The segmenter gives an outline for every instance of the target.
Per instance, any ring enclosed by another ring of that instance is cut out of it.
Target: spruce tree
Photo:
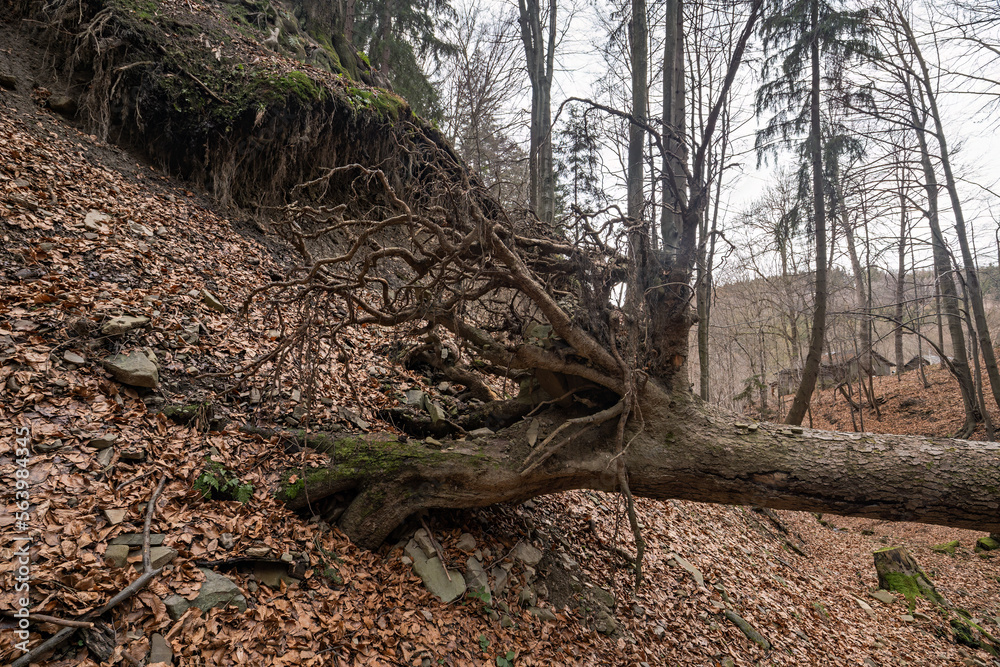
[[[798,143],[808,160],[806,169],[809,177],[812,202],[805,208],[815,239],[815,305],[809,347],[800,383],[786,420],[789,424],[800,424],[805,415],[819,374],[826,324],[827,294],[827,250],[826,243],[827,205],[821,108],[824,97],[824,80],[840,74],[845,63],[866,56],[876,55],[870,41],[871,30],[867,10],[847,10],[838,8],[844,3],[835,0],[774,0],[759,28],[767,56],[763,74],[764,82],[758,91],[757,108],[759,114],[774,112],[757,137],[758,156],[763,156],[777,144]]]

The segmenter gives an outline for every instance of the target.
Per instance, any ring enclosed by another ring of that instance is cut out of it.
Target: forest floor
[[[458,547],[462,533],[470,533],[487,569],[510,566],[507,584],[494,590],[493,610],[507,604],[512,625],[505,627],[478,598],[464,597],[446,605],[427,592],[402,556],[404,539],[373,552],[359,549],[323,521],[289,512],[272,494],[291,455],[305,462],[317,455],[286,452],[281,443],[238,431],[238,425],[288,423],[295,410],[294,393],[266,412],[255,399],[253,382],[228,399],[222,394],[233,379],[214,376],[258,355],[272,342],[262,313],[252,302],[247,325],[239,323],[234,312],[253,289],[284,272],[293,254],[263,233],[266,228],[237,211],[216,210],[204,195],[67,123],[39,105],[46,95],[22,83],[18,91],[0,90],[0,498],[9,510],[15,503],[17,429],[30,429],[30,511],[24,530],[10,511],[0,516],[0,609],[15,610],[15,549],[31,538],[30,611],[71,620],[99,607],[134,580],[142,566],[134,551],[123,568],[104,561],[112,538],[141,531],[148,500],[161,477],[167,480],[150,525],[177,554],[150,585],[107,614],[115,647],[106,664],[144,664],[154,633],[167,638],[176,665],[864,665],[985,665],[996,659],[948,640],[940,613],[921,600],[912,616],[900,595],[888,604],[875,599],[874,549],[905,545],[946,597],[995,632],[1000,624],[1000,559],[973,550],[978,533],[930,526],[780,512],[770,515],[747,508],[639,500],[638,512],[648,544],[645,582],[635,594],[631,570],[609,547],[632,548],[619,497],[600,493],[574,492],[472,511],[431,513],[426,520],[449,565],[462,569],[469,554]],[[435,380],[396,366],[388,332],[371,328],[354,331],[352,353],[330,375],[324,404],[313,411],[316,424],[345,432],[392,429],[377,419],[378,409],[398,403],[409,388],[435,392]],[[193,600],[206,576],[197,564],[238,558],[260,549],[308,564],[298,577],[268,585],[235,566],[223,571],[245,596],[247,609],[190,610],[173,619],[163,602],[175,594]],[[940,435],[953,430],[954,387],[936,379],[928,391],[890,379],[878,390],[912,402],[905,409],[887,401],[881,422],[868,418],[865,428]],[[613,626],[607,635],[591,627],[585,610],[557,605],[559,581],[511,556],[521,542],[573,564],[577,584],[604,589],[613,599]],[[98,360],[137,350],[155,354],[161,379],[157,390],[130,388],[111,379]],[[206,498],[194,487],[210,455],[253,489],[247,503]],[[180,426],[159,413],[164,404],[212,403],[228,425],[205,418]],[[97,665],[92,649],[74,639],[38,664]],[[820,396],[813,411],[816,422],[850,430],[850,417],[839,402]],[[0,617],[0,661],[17,659],[16,619]],[[768,651],[751,642],[721,612],[734,609],[771,642]],[[148,324],[121,335],[101,334],[100,327],[119,315],[148,317]],[[519,595],[533,577],[539,606],[555,613],[545,622],[518,605]],[[59,629],[44,622],[29,628],[32,647]],[[961,543],[954,556],[933,552],[931,546],[953,540]],[[208,289],[229,311],[215,310],[201,292]],[[0,68],[12,61],[9,51],[0,55]]]

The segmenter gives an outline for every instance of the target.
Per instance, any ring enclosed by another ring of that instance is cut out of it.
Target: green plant
[[[486,636],[481,634],[478,638],[478,642],[481,649],[484,653],[490,645],[490,640]]]
[[[244,483],[231,471],[218,462],[212,461],[210,457],[206,457],[206,465],[205,469],[194,482],[194,489],[200,491],[205,499],[236,500],[244,504],[252,497],[254,489],[252,484]]]
[[[496,661],[496,667],[513,667],[515,655],[514,651],[510,650],[503,656],[497,656]]]

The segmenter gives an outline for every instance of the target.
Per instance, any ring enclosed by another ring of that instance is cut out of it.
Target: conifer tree
[[[827,295],[827,211],[823,137],[821,113],[825,82],[839,75],[844,64],[859,57],[876,55],[868,37],[871,31],[867,10],[842,10],[840,0],[774,0],[759,28],[767,55],[764,71],[764,83],[757,93],[758,114],[775,111],[757,138],[758,155],[763,156],[778,143],[799,143],[807,159],[811,194],[811,205],[805,208],[815,240],[815,303],[809,347],[800,383],[786,420],[789,424],[800,424],[805,415],[819,373],[826,323]]]

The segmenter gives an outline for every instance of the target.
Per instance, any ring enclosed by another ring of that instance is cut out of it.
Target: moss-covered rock
[[[985,537],[981,537],[977,540],[976,547],[976,551],[992,551],[1000,548],[1000,541],[996,540],[993,536],[989,536]]]
[[[918,597],[926,598],[940,605],[946,604],[944,598],[938,593],[929,579],[909,553],[903,547],[891,547],[874,552],[874,560],[880,588],[901,593],[907,600],[908,606],[911,611],[915,608],[915,602]]]
[[[957,539],[949,542],[932,546],[931,550],[937,553],[942,553],[951,555],[955,555],[957,548],[961,545]]]

